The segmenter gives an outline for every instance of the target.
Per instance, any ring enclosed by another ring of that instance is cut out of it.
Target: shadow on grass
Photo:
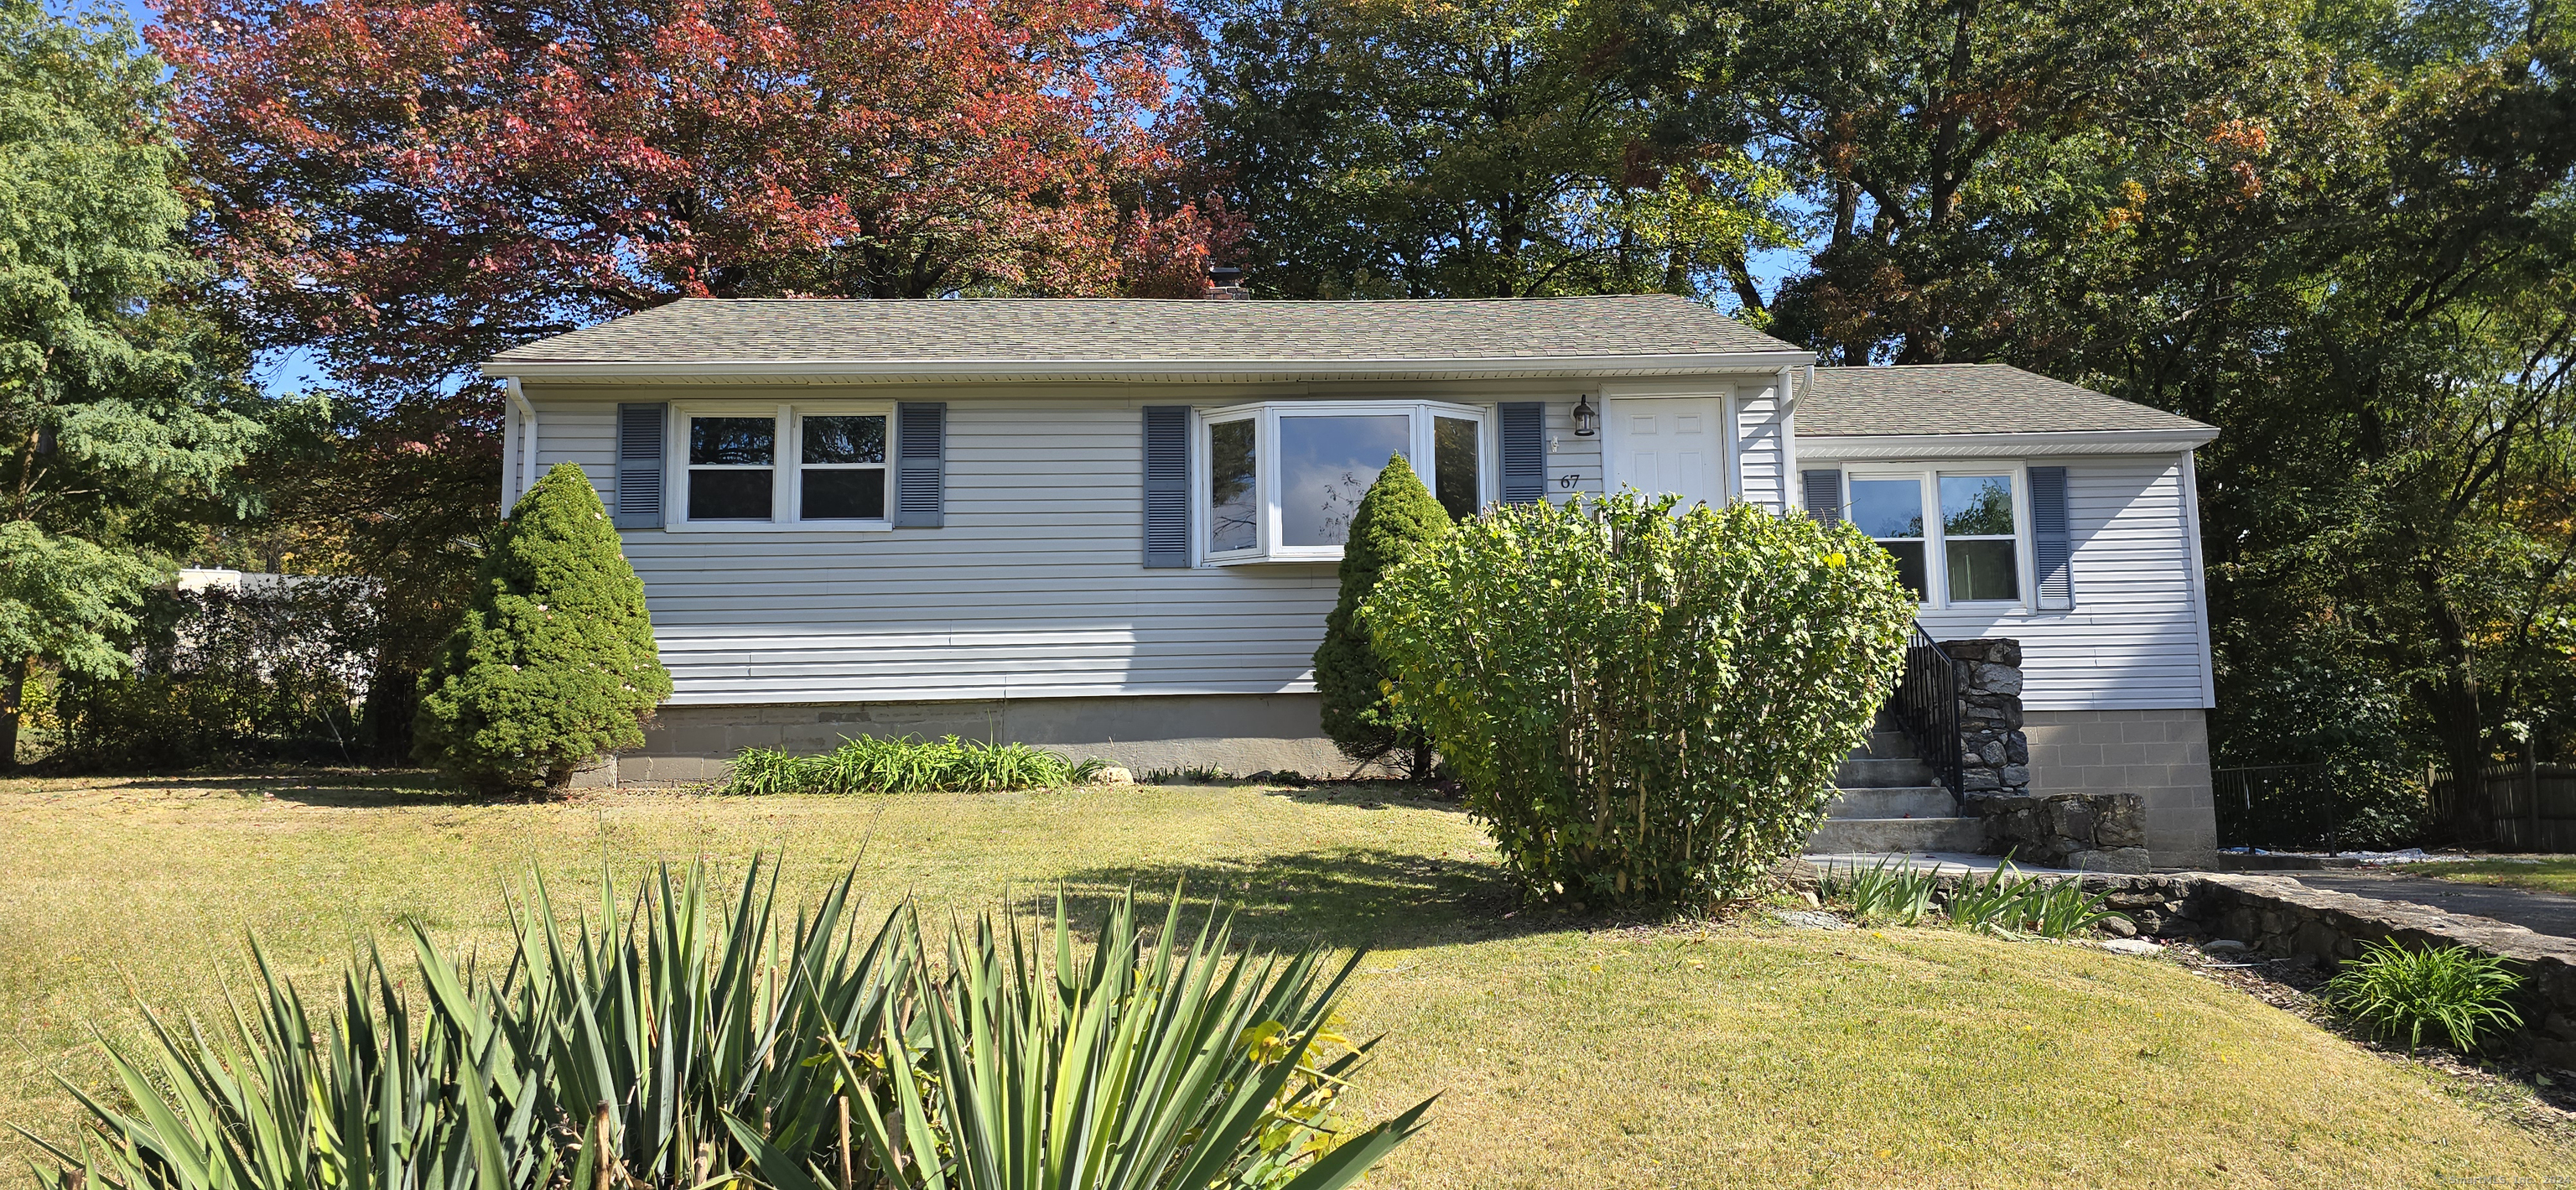
[[[1345,948],[1400,949],[1475,942],[1576,927],[1572,920],[1543,910],[1521,911],[1518,894],[1501,871],[1489,865],[1379,849],[1345,848],[1269,856],[1256,863],[1121,866],[1075,871],[1060,877],[1071,921],[1087,935],[1119,896],[1132,887],[1139,898],[1139,915],[1161,915],[1177,885],[1186,903],[1182,918],[1194,928],[1212,901],[1232,911],[1236,937],[1266,948],[1289,949],[1315,944]],[[1019,915],[1053,916],[1056,887],[1012,889],[1011,910]]]
[[[1344,784],[1313,784],[1301,787],[1265,787],[1265,794],[1307,804],[1349,806],[1370,809],[1391,807],[1465,813],[1464,802],[1419,785],[1391,782],[1361,782]]]
[[[142,776],[114,779],[120,788],[142,792],[174,793],[209,790],[270,797],[280,801],[328,808],[370,808],[433,805],[462,805],[478,801],[471,793],[441,784],[435,774],[418,770],[308,770],[259,774]]]

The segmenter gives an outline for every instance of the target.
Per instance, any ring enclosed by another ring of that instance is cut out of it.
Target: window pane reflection
[[[1924,536],[1925,526],[1922,511],[1922,486],[1917,480],[1854,479],[1851,483],[1851,515],[1853,523],[1873,538],[1919,538]]]
[[[1213,424],[1210,428],[1210,513],[1208,551],[1217,552],[1254,548],[1258,541],[1258,510],[1255,477],[1255,423],[1248,419]]]
[[[1960,476],[1944,475],[1938,479],[1945,533],[1952,536],[2011,535],[2015,532],[2012,490],[2010,476]]]
[[[770,417],[699,417],[691,419],[690,463],[694,465],[769,465],[773,462],[777,422]]]
[[[808,464],[882,463],[885,458],[886,418],[882,416],[825,416],[805,418],[803,422],[802,461]]]
[[[1441,417],[1435,419],[1435,497],[1455,521],[1475,517],[1481,502],[1478,425],[1472,420]]]
[[[1289,416],[1280,419],[1279,492],[1283,545],[1292,547],[1339,546],[1347,540],[1350,521],[1362,497],[1391,457],[1407,451],[1412,425],[1409,415],[1384,415]]]

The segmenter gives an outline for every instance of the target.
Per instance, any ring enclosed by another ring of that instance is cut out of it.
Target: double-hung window
[[[891,410],[874,407],[789,405],[755,410],[721,407],[683,407],[675,411],[687,455],[674,492],[679,513],[672,525],[830,529],[888,528],[888,460],[891,454]]]
[[[2021,603],[2024,589],[2022,486],[2018,468],[1968,466],[1955,469],[1854,468],[1847,474],[1850,519],[1894,558],[1901,582],[1928,606]]]
[[[1338,560],[1359,502],[1392,456],[1403,455],[1452,517],[1470,517],[1488,501],[1488,417],[1477,407],[1421,402],[1336,401],[1332,402],[1276,402],[1219,409],[1201,414],[1197,451],[1203,463],[1198,494],[1201,556],[1213,563]]]

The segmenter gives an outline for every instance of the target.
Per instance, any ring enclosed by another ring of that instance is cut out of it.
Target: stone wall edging
[[[2524,977],[2519,1006],[2525,1027],[2502,1041],[2505,1048],[2559,1067],[2576,1068],[2576,939],[2556,937],[2497,920],[2313,888],[2285,876],[2194,872],[2138,876],[2091,874],[2074,877],[2088,891],[2104,892],[2109,906],[2141,919],[2142,930],[2167,936],[2202,936],[2240,940],[2267,956],[2309,958],[2328,970],[2360,955],[2365,944],[2390,940],[2409,947],[2458,946],[2510,960]]]

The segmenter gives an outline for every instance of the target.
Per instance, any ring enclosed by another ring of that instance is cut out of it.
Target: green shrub
[[[366,693],[379,626],[372,583],[354,578],[300,577],[288,583],[247,590],[155,591],[142,604],[131,672],[109,678],[74,673],[55,676],[50,704],[29,719],[47,721],[56,735],[48,763],[80,770],[162,770],[261,759],[349,764],[357,759],[367,733],[354,712]]]
[[[1952,927],[1999,935],[2029,934],[2064,939],[2094,932],[2111,920],[2128,918],[2107,908],[2107,893],[2086,893],[2076,881],[2023,875],[2007,860],[1985,874],[1967,873],[1952,885],[1944,899],[1943,912]]]
[[[563,783],[577,766],[610,751],[642,745],[641,722],[671,690],[670,676],[658,660],[642,585],[622,554],[620,540],[591,484],[578,465],[558,464],[517,503],[480,568],[473,600],[434,665],[422,678],[414,734],[418,758],[477,791],[498,792]]]
[[[2385,1039],[2405,1038],[2409,1054],[2419,1047],[2428,1028],[2437,1029],[2453,1048],[2464,1053],[2473,1051],[2488,1033],[2520,1028],[2523,1019],[2509,1001],[2522,981],[2501,958],[2454,946],[2409,950],[2391,940],[2368,944],[2359,958],[2346,963],[2321,991],[2325,1000]]]
[[[255,948],[262,980],[250,1009],[213,1030],[151,1016],[142,1049],[108,1048],[123,1103],[65,1084],[94,1125],[66,1147],[30,1137],[53,1161],[36,1169],[47,1190],[236,1190],[241,1187],[436,1187],[478,1190],[681,1190],[729,1184],[791,1190],[1062,1185],[1189,1190],[1217,1185],[1329,1190],[1346,1184],[1417,1128],[1426,1104],[1364,1131],[1339,1116],[1332,1102],[1367,1058],[1330,1032],[1341,989],[1359,957],[1328,973],[1315,950],[1287,957],[1233,952],[1229,926],[1215,920],[1185,936],[1177,900],[1149,944],[1127,896],[1111,905],[1090,960],[1079,963],[1061,897],[1051,931],[981,921],[952,928],[944,964],[930,964],[916,912],[899,905],[873,933],[857,928],[850,876],[790,920],[777,911],[775,878],[756,861],[729,908],[710,899],[698,868],[625,902],[603,884],[595,918],[560,916],[542,882],[513,914],[517,943],[505,960],[458,968],[415,926],[410,942],[417,974],[399,980],[372,948],[342,976],[337,1013],[316,1016]]]
[[[1312,658],[1324,732],[1344,754],[1363,766],[1393,753],[1404,754],[1410,779],[1426,780],[1432,767],[1432,747],[1425,729],[1393,695],[1386,666],[1356,618],[1359,607],[1375,589],[1385,570],[1452,532],[1452,518],[1421,482],[1402,455],[1393,456],[1364,496],[1353,517],[1339,568],[1339,598],[1326,620],[1324,639]]]
[[[1895,859],[1881,859],[1865,868],[1855,864],[1829,865],[1820,876],[1821,899],[1844,908],[1864,924],[1918,925],[1933,909],[1933,901],[1940,884],[1939,869],[1918,869]]]
[[[913,792],[980,792],[1058,787],[1092,781],[1108,763],[1095,758],[1077,762],[1053,752],[1015,743],[991,744],[949,736],[933,742],[910,738],[847,738],[834,752],[816,756],[794,756],[782,750],[747,748],[737,757],[723,791],[738,794],[835,794]]]
[[[1464,789],[1469,810],[1491,828],[1509,870],[1536,898],[1594,903],[1745,895],[1806,840],[1833,795],[1832,768],[1860,741],[1897,675],[1913,605],[1888,557],[1848,524],[1824,525],[1743,505],[1674,513],[1674,501],[1629,493],[1573,505],[1515,505],[1481,517],[1388,571],[1361,612],[1406,707],[1421,719]]]

